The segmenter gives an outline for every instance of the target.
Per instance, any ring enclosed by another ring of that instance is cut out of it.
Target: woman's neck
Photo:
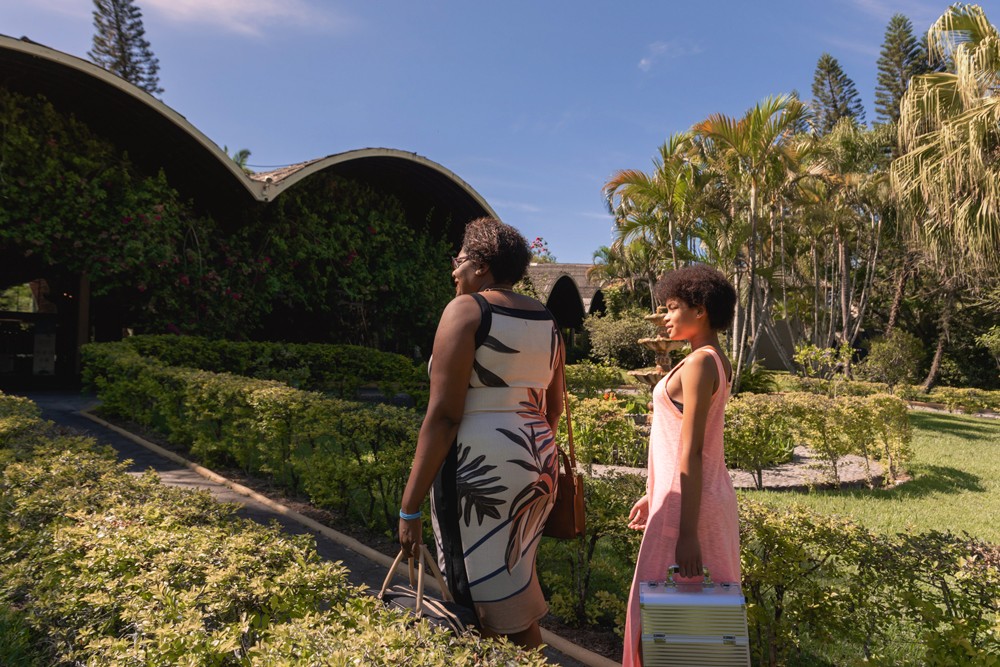
[[[717,332],[713,330],[709,330],[704,332],[699,332],[699,334],[688,339],[689,344],[691,345],[692,351],[706,346],[710,346],[721,349],[721,345]]]

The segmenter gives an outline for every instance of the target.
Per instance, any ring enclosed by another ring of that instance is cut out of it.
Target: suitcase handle
[[[673,564],[667,567],[667,572],[666,585],[671,586],[677,585],[673,577],[679,572],[680,568],[678,564]],[[711,578],[709,570],[707,567],[703,567],[703,586],[710,587],[714,586],[714,583]]]

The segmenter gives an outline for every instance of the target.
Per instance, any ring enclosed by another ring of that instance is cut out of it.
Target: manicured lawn
[[[973,536],[994,543],[1000,543],[1000,455],[1000,420],[913,411],[909,414],[913,427],[913,461],[909,467],[914,479],[895,488],[875,490],[859,489],[803,492],[757,491],[741,492],[746,496],[781,506],[797,503],[818,512],[849,517],[874,530],[889,533],[908,531],[949,530],[956,533],[966,531]]]

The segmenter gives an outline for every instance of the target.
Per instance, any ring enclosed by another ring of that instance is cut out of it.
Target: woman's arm
[[[453,300],[444,310],[435,335],[430,378],[430,391],[427,412],[420,429],[412,468],[402,497],[401,508],[404,513],[417,513],[454,441],[461,421],[475,353],[475,333],[479,325],[481,314],[478,304],[469,296],[460,296]],[[420,519],[406,520],[401,518],[399,525],[400,544],[404,551],[415,555],[414,547],[422,542],[422,524]]]
[[[676,557],[681,576],[688,577],[702,576],[703,565],[698,536],[698,524],[700,512],[702,488],[702,454],[709,410],[718,372],[713,358],[709,355],[692,353],[681,370],[681,377],[684,407],[680,439],[680,460],[681,506],[680,530],[676,551]]]

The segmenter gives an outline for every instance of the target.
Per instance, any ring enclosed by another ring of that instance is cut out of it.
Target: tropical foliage
[[[1000,130],[1000,44],[996,29],[977,5],[955,5],[930,29],[926,48],[913,37],[909,21],[899,14],[890,21],[880,63],[879,114],[900,121],[865,127],[857,91],[831,55],[820,58],[813,102],[804,105],[795,93],[763,99],[741,116],[712,115],[688,129],[671,135],[658,151],[651,172],[624,168],[609,179],[603,190],[616,224],[614,242],[596,253],[593,276],[608,285],[649,296],[647,308],[655,309],[654,284],[665,272],[695,261],[714,265],[732,281],[740,296],[735,321],[724,337],[736,370],[735,389],[765,351],[770,364],[796,370],[793,351],[808,346],[850,350],[838,371],[849,377],[867,339],[889,334],[898,327],[923,341],[930,354],[920,361],[926,391],[940,379],[992,387],[1000,382],[991,365],[982,334],[1000,322],[1000,298],[988,288],[1000,279]]]

